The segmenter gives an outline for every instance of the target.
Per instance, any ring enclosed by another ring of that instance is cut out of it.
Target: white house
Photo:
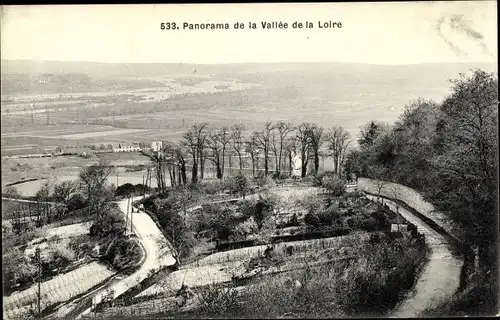
[[[134,143],[135,144],[119,144],[116,146],[115,144],[113,147],[113,152],[137,152],[142,151],[142,149],[139,145]]]
[[[292,169],[291,176],[301,177],[302,161],[301,157],[297,152],[293,151],[292,151]]]
[[[152,151],[157,152],[161,150],[163,146],[163,142],[161,141],[154,141],[151,143],[151,147]]]

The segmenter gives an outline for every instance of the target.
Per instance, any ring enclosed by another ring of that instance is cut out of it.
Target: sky
[[[381,64],[408,64],[454,62],[497,62],[497,18],[496,1],[430,2],[267,4],[219,4],[213,5],[151,4],[139,5],[3,6],[1,18],[1,59],[13,59],[144,63],[145,62],[190,63],[305,62],[347,62]],[[182,30],[183,22],[192,23],[229,23],[231,30]],[[263,30],[259,24],[263,21],[281,21],[290,24],[287,30]],[[342,22],[342,28],[328,29],[318,29],[318,21]],[[178,30],[160,30],[161,22],[175,22],[182,27]],[[294,21],[314,23],[312,29],[291,29]],[[243,22],[246,29],[238,30],[232,29],[235,22]],[[258,29],[252,30],[247,26],[250,21],[257,23]]]

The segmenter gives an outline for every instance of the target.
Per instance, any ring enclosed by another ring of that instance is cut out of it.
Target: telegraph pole
[[[129,213],[130,201],[130,195],[127,195],[127,207],[125,223],[126,228],[127,230],[128,218]]]
[[[133,197],[132,195],[131,201],[131,205],[130,222],[130,232],[133,233],[133,211],[134,213],[133,204]]]
[[[146,189],[145,184],[145,177],[143,172],[143,189],[142,187],[143,191],[143,201],[145,198]]]
[[[40,316],[41,310],[41,257],[40,248],[37,247],[35,253],[38,265],[38,275],[37,279],[38,283],[37,302],[37,315]]]

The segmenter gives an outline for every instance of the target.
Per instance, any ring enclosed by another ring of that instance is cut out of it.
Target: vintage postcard
[[[214,4],[12,5],[1,6],[1,138],[3,319],[312,318],[498,316],[498,38],[496,1],[379,2]]]

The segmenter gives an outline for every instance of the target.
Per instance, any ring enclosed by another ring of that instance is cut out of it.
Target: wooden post
[[[127,208],[125,222],[126,229],[127,229],[128,217],[129,213],[130,201],[130,195],[127,195]]]
[[[35,252],[38,265],[38,275],[37,280],[38,284],[37,301],[37,315],[40,316],[41,310],[41,253],[39,247],[38,249],[37,247]]]
[[[131,206],[130,221],[130,232],[133,233],[133,196],[130,200],[131,202]]]
[[[142,182],[143,188],[143,200],[145,197],[146,190],[145,183],[145,177],[143,172],[143,184]]]

